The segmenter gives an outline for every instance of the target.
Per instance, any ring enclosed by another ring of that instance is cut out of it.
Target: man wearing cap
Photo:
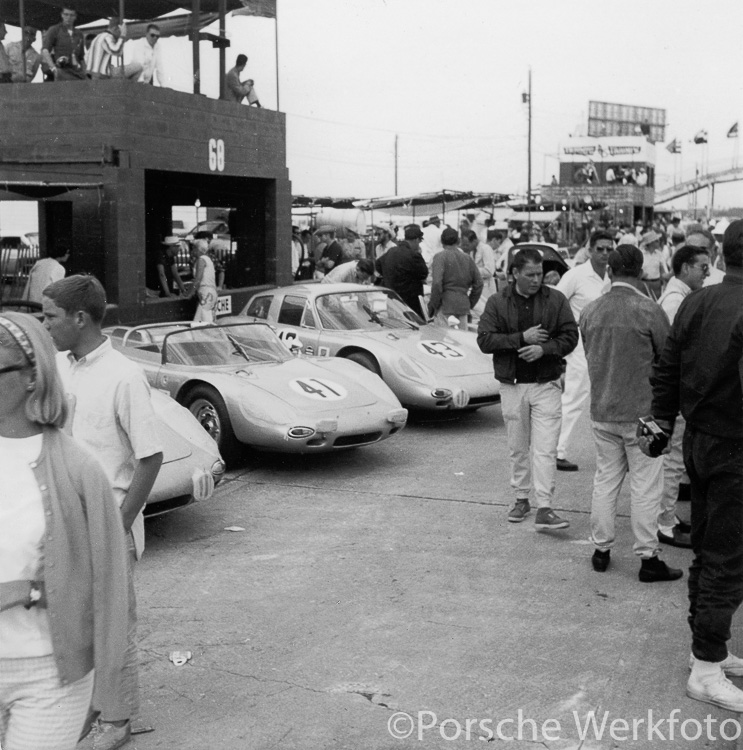
[[[658,305],[642,293],[643,256],[639,249],[628,245],[621,245],[609,254],[608,263],[612,273],[612,282],[610,290],[586,306],[581,313],[580,328],[588,364],[590,382],[592,427],[596,452],[596,464],[591,511],[591,539],[595,546],[592,563],[595,572],[605,572],[610,565],[610,551],[616,542],[615,523],[618,497],[624,479],[629,472],[630,484],[630,519],[635,540],[633,552],[642,559],[638,579],[643,582],[671,581],[682,577],[682,571],[670,568],[658,558],[658,522],[663,486],[663,463],[643,455],[636,432],[637,420],[649,413],[651,398],[650,377],[653,365],[659,358],[669,330],[668,320]]]
[[[400,241],[397,245],[390,248],[376,261],[376,269],[381,278],[381,283],[396,292],[408,306],[421,316],[425,318],[420,305],[420,298],[423,294],[423,284],[428,275],[428,268],[421,254],[420,246],[423,235],[420,225],[410,224],[404,228],[404,240]]]
[[[437,215],[432,215],[423,230],[423,240],[421,244],[421,253],[426,264],[430,268],[434,256],[440,252],[443,248],[441,240],[442,231],[440,219]]]
[[[391,227],[383,226],[378,226],[376,232],[378,243],[375,247],[375,259],[377,260],[383,256],[389,249],[396,246],[394,233]]]
[[[493,355],[494,376],[501,382],[502,413],[506,427],[511,471],[511,485],[515,493],[515,504],[508,512],[508,522],[521,523],[531,511],[529,497],[533,484],[538,508],[534,524],[537,529],[552,530],[567,528],[570,523],[552,511],[556,476],[555,458],[561,418],[560,385],[564,357],[575,348],[578,338],[577,327],[563,293],[542,284],[543,268],[542,256],[536,248],[528,247],[515,252],[512,263],[513,283],[489,298],[479,322],[477,340],[480,350]]]
[[[155,252],[148,254],[146,274],[146,285],[148,289],[158,292],[160,297],[173,297],[173,283],[175,282],[182,296],[187,296],[186,288],[179,274],[176,261],[178,253],[181,247],[181,240],[176,236],[166,236],[162,241]]]
[[[324,246],[320,258],[317,262],[317,266],[321,272],[327,273],[332,270],[335,266],[342,263],[343,252],[341,246],[335,238],[335,229],[329,225],[323,225],[316,230],[315,234],[318,239]]]
[[[434,324],[447,327],[449,315],[459,319],[459,330],[467,330],[468,316],[482,294],[483,280],[472,257],[458,247],[459,236],[456,230],[448,227],[440,234],[443,250],[434,257],[431,268],[432,283],[428,311],[430,316],[435,316]]]
[[[661,294],[663,283],[667,275],[667,270],[660,247],[661,235],[653,230],[649,230],[640,238],[639,245],[643,257],[642,280],[653,299],[657,300]]]
[[[602,295],[610,289],[610,280],[607,271],[608,257],[614,246],[612,235],[605,230],[596,230],[591,237],[588,252],[588,262],[573,267],[562,276],[556,288],[567,298],[576,322],[580,322],[581,313],[588,304]],[[556,468],[561,471],[578,471],[578,465],[568,460],[567,456],[569,448],[574,448],[577,425],[584,412],[590,393],[590,385],[584,348],[580,338],[577,346],[566,358],[565,386],[562,396],[562,423],[557,450]]]
[[[682,450],[682,445],[685,423],[683,417],[679,417],[676,422],[674,433],[670,442],[671,448],[665,459],[663,468],[664,482],[661,509],[658,521],[658,537],[661,542],[674,546],[687,548],[691,547],[689,524],[679,520],[676,514],[677,500],[690,500],[690,489],[689,480],[684,470]],[[702,288],[704,280],[709,274],[710,259],[706,248],[691,246],[679,247],[672,259],[674,275],[669,281],[665,291],[658,302],[672,325],[682,301],[692,292]]]
[[[677,312],[668,340],[652,377],[652,413],[658,426],[672,436],[677,413],[681,412],[686,422],[683,444],[684,461],[691,483],[691,539],[694,557],[689,573],[689,623],[692,634],[691,673],[686,686],[686,696],[739,713],[743,712],[743,692],[727,678],[743,675],[743,660],[727,651],[733,617],[743,601],[743,383],[743,220],[736,220],[729,225],[723,237],[723,251],[727,272],[722,283],[688,295]]]

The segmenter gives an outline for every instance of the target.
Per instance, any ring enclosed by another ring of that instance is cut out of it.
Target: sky
[[[621,0],[551,0],[278,0],[278,43],[280,108],[287,114],[287,158],[294,194],[375,197],[395,194],[395,136],[398,141],[397,194],[447,189],[523,193],[527,184],[527,107],[521,102],[532,70],[532,183],[539,184],[558,172],[557,149],[569,136],[585,133],[589,99],[667,109],[667,143],[675,137],[683,141],[682,156],[673,156],[657,144],[657,188],[671,184],[675,176],[692,177],[696,167],[717,171],[731,167],[740,140],[725,137],[731,125],[743,118],[743,3],[738,0]],[[227,27],[233,44],[227,53],[230,66],[240,51],[249,55],[247,74],[254,79],[263,105],[276,108],[275,22],[267,18],[232,18]],[[717,187],[716,205],[743,205],[743,182]],[[202,78],[217,90],[216,52],[205,45]],[[690,142],[699,129],[707,129],[710,141],[706,149]],[[190,65],[180,80],[184,89],[190,85]]]
[[[704,162],[712,172],[731,167],[741,139],[727,139],[728,128],[743,118],[743,2],[739,0],[559,0],[278,0],[278,20],[228,16],[228,68],[241,51],[250,57],[245,77],[253,78],[263,106],[277,108],[276,39],[278,30],[278,101],[287,118],[287,163],[295,195],[373,197],[447,189],[524,194],[527,183],[527,107],[521,102],[532,70],[532,182],[536,186],[558,172],[557,151],[570,135],[585,134],[589,99],[667,109],[667,142],[677,137],[684,143],[682,156],[673,156],[657,144],[657,189],[672,184],[674,176],[689,178]],[[190,91],[192,78],[190,43],[183,38],[161,39],[171,87]],[[218,52],[202,42],[202,93],[218,96]],[[715,206],[743,206],[743,181],[717,187]],[[690,142],[699,129],[707,129],[710,141],[706,149]],[[395,139],[398,143],[397,192],[395,188]]]

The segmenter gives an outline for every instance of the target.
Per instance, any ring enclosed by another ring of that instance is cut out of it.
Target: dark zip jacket
[[[507,288],[490,297],[479,322],[477,340],[480,349],[485,353],[492,353],[495,378],[504,383],[515,384],[516,363],[519,348],[526,346],[522,333],[518,328],[518,313],[514,299],[514,285],[510,284]],[[537,362],[537,382],[547,382],[558,379],[564,370],[563,358],[576,348],[578,341],[578,329],[567,300],[563,294],[555,289],[543,285],[535,296],[534,319],[533,325],[540,325],[549,333],[549,338],[542,346],[544,354]]]

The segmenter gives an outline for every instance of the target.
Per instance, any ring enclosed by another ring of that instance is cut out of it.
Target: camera
[[[669,442],[670,436],[657,424],[652,416],[638,419],[637,437],[643,436],[649,439],[648,450],[651,457],[659,457]]]

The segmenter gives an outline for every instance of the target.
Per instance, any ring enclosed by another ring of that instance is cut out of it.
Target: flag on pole
[[[729,138],[737,138],[738,136],[738,122],[735,122],[729,130],[727,134],[728,139]]]
[[[694,136],[693,141],[696,144],[706,144],[708,141],[708,134],[706,130],[702,129],[703,130],[698,131],[696,135]]]
[[[674,140],[669,143],[666,147],[667,151],[673,154],[681,153],[682,145],[681,141],[675,138]]]
[[[243,7],[232,12],[232,16],[257,16],[269,18],[276,18],[277,12],[276,8],[277,0],[240,0]]]

